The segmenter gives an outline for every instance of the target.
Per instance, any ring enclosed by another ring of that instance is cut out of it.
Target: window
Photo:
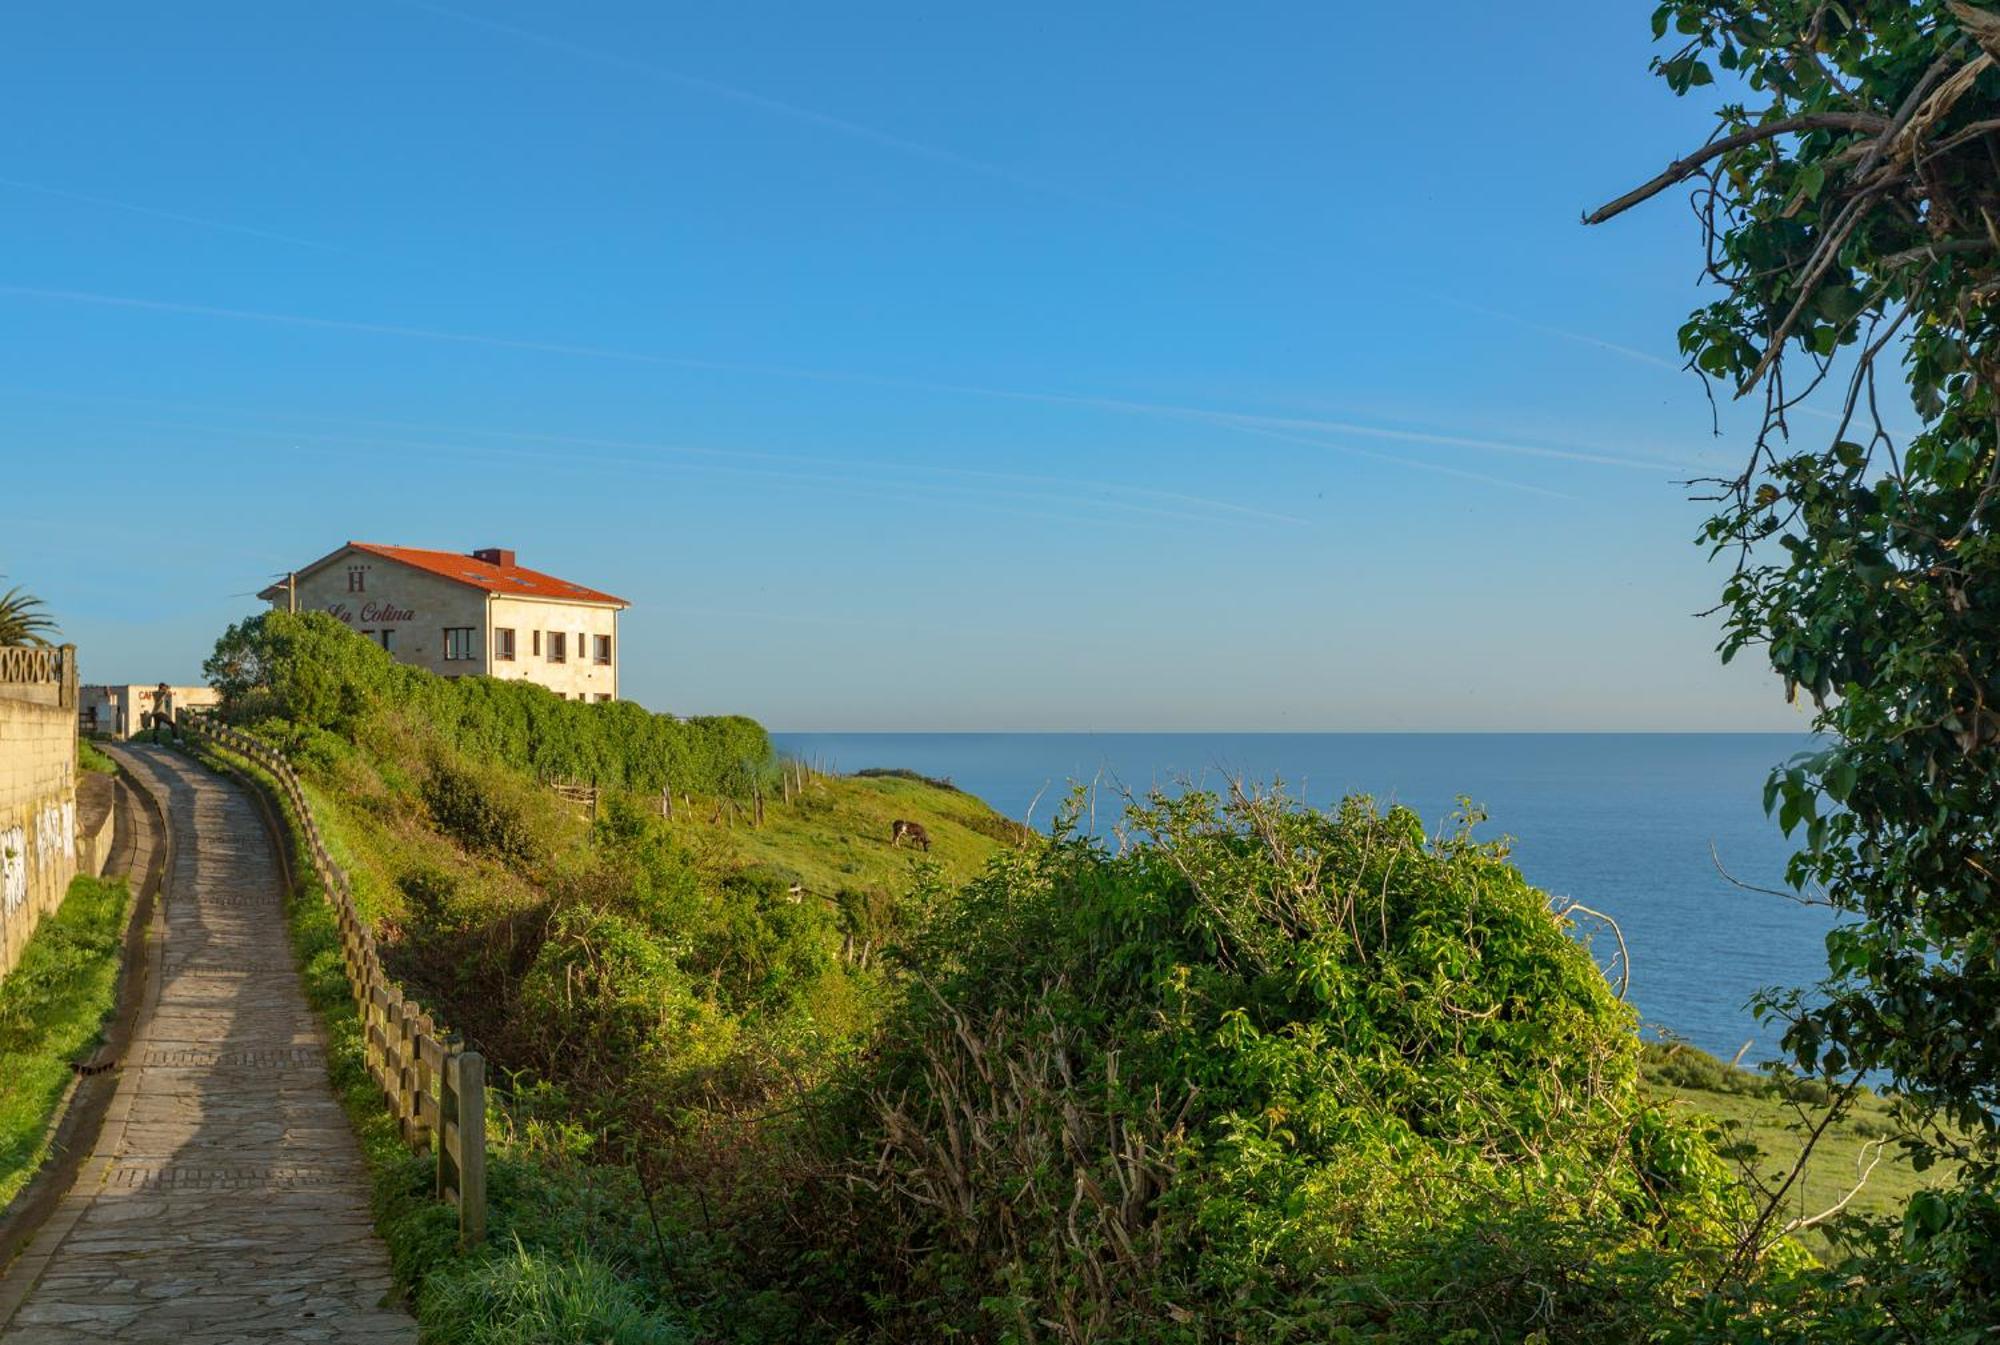
[[[532,633],[532,652],[534,656],[540,657],[542,653],[542,633],[539,629]]]
[[[365,592],[365,567],[359,566],[350,566],[347,571],[348,591],[356,593]]]
[[[392,638],[394,634],[394,628],[377,630],[365,629],[360,632],[363,636],[376,642],[386,651],[392,650]]]
[[[516,656],[515,647],[515,631],[511,628],[495,628],[494,636],[495,640],[494,656],[496,661],[514,661]]]
[[[593,640],[593,663],[608,666],[611,662],[611,637],[607,635],[596,635]]]
[[[469,661],[478,658],[476,639],[478,631],[476,627],[444,628],[444,660],[449,661]]]
[[[385,628],[380,631],[379,636],[381,647],[386,651],[393,651],[392,637],[396,634],[393,628]]]
[[[547,635],[547,661],[553,663],[566,663],[567,632],[550,631]]]
[[[607,693],[597,693],[595,698],[597,702],[603,703],[611,701],[611,696]]]

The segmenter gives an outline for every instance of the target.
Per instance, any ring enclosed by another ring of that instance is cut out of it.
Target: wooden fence
[[[177,726],[192,736],[250,759],[270,773],[289,802],[306,851],[336,915],[347,974],[364,1030],[367,1067],[386,1097],[406,1139],[415,1149],[436,1148],[438,1197],[456,1204],[462,1241],[470,1247],[486,1236],[484,1059],[448,1038],[434,1019],[384,974],[373,935],[355,909],[349,883],[325,846],[296,775],[281,753],[259,740],[201,716],[182,715]]]

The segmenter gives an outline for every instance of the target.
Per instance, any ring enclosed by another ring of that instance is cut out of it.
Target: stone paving
[[[173,863],[162,892],[165,932],[156,996],[142,1016],[95,1151],[48,1224],[0,1282],[0,1339],[11,1345],[66,1345],[113,1340],[222,1345],[293,1341],[375,1345],[416,1341],[416,1324],[392,1299],[388,1256],[372,1225],[364,1160],[326,1075],[324,1048],[292,961],[283,913],[281,868],[254,802],[237,787],[168,750],[133,746],[120,753],[130,772],[151,784],[168,811]]]

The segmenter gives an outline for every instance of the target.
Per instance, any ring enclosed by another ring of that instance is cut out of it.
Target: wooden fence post
[[[396,1082],[396,1096],[400,1127],[406,1143],[417,1145],[420,1122],[420,1111],[417,1092],[416,1006],[406,999],[400,999],[395,1008],[395,1036],[398,1056]]]
[[[459,1209],[461,1240],[468,1248],[484,1242],[486,1228],[485,1190],[484,1075],[483,1057],[476,1052],[466,1052],[457,1057],[455,1063],[458,1072],[459,1188]]]
[[[434,1114],[432,1110],[435,1084],[431,1059],[427,1052],[435,1047],[435,1023],[428,1011],[418,1015],[412,1022],[412,1037],[410,1043],[415,1094],[413,1142],[420,1148],[433,1140]]]
[[[457,1061],[459,1053],[457,1041],[443,1042],[444,1056],[440,1072],[438,1131],[435,1171],[435,1196],[440,1200],[448,1200],[457,1188],[458,1161],[455,1156],[459,1142],[457,1127],[459,1114]]]

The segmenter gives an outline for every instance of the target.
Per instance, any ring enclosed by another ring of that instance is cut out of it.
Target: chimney
[[[494,548],[477,549],[471,553],[475,559],[504,568],[514,567],[516,563],[514,551],[510,549]]]

